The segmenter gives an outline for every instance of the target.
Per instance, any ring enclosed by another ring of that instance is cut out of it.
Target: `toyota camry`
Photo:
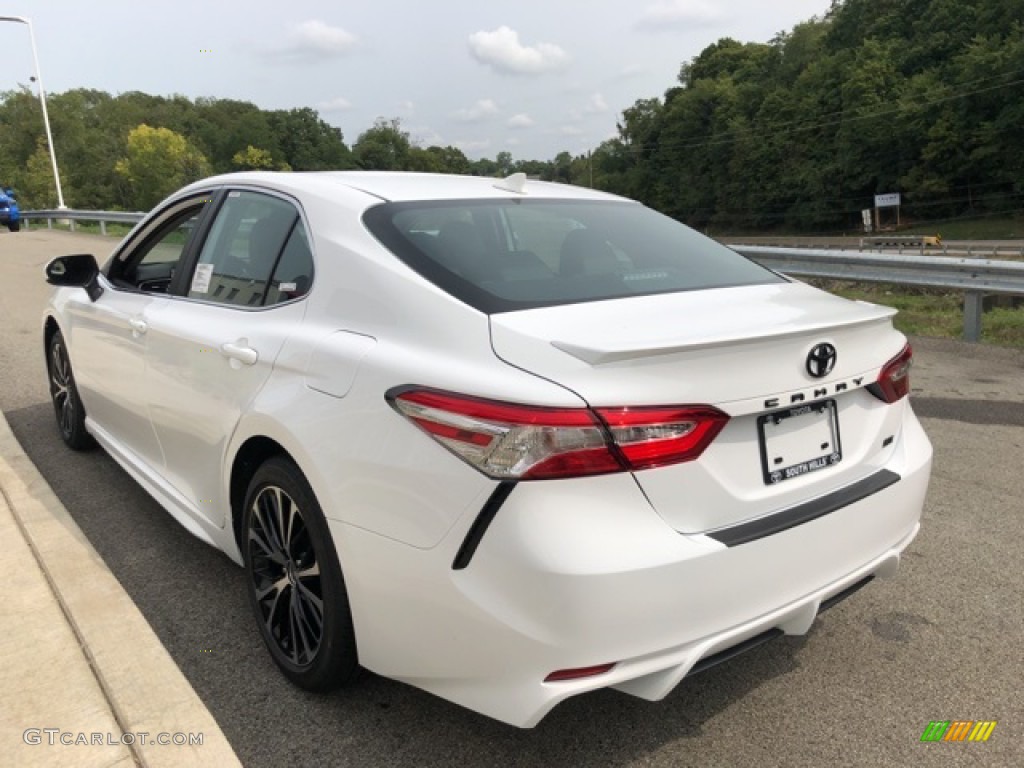
[[[302,688],[322,692],[352,681],[360,668],[411,684],[507,723],[529,728],[567,697],[606,687],[649,700],[662,699],[686,677],[780,634],[804,635],[818,614],[876,577],[891,576],[917,531],[930,473],[931,446],[908,402],[911,350],[886,307],[836,297],[776,273],[638,203],[587,189],[528,180],[369,172],[253,173],[207,178],[172,195],[139,223],[101,267],[88,253],[57,258],[45,270],[54,290],[42,321],[50,389],[60,435],[72,450],[98,443],[182,525],[243,567],[256,626],[281,673]]]

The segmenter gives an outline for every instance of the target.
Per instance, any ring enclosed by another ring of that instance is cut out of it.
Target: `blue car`
[[[20,228],[20,213],[13,191],[9,188],[4,189],[0,189],[0,224],[5,225],[12,232],[17,232]]]

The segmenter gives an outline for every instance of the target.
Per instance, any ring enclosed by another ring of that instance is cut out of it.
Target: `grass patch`
[[[894,319],[895,326],[904,334],[956,339],[963,338],[963,293],[883,284],[870,284],[845,281],[821,280],[808,281],[830,292],[852,299],[862,300],[895,308],[900,312]],[[1024,303],[1016,306],[998,306],[987,309],[982,318],[982,342],[1024,349]]]
[[[106,223],[106,236],[111,237],[122,238],[135,226],[130,224]],[[102,234],[99,222],[93,222],[75,221],[74,226],[74,231],[89,234]],[[29,224],[29,231],[36,231],[47,228],[44,220],[32,220]],[[71,231],[71,224],[61,224],[54,220],[52,229],[60,231]]]
[[[1024,306],[1020,306],[1015,309],[1002,307],[994,308],[984,314],[982,325],[982,337],[984,341],[1005,346],[1024,347]]]
[[[1024,217],[996,217],[970,220],[956,220],[929,223],[900,230],[900,234],[941,235],[944,240],[1004,240],[1024,238]]]

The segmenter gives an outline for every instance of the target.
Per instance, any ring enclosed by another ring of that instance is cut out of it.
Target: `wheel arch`
[[[242,549],[242,531],[243,507],[247,490],[252,478],[260,466],[269,459],[275,456],[283,456],[298,464],[285,448],[278,441],[263,435],[255,435],[246,439],[235,454],[232,464],[229,483],[229,500],[232,529],[235,541],[240,553]]]
[[[51,340],[56,333],[61,330],[59,325],[54,316],[49,314],[45,317],[44,324],[44,355],[48,355],[48,352]]]

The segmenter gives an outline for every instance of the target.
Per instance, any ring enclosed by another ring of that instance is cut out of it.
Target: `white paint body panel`
[[[862,389],[905,342],[890,326],[890,310],[839,300],[797,283],[631,298],[487,316],[448,295],[390,254],[362,225],[361,214],[383,200],[509,198],[488,179],[369,173],[281,174],[245,173],[203,181],[180,195],[221,187],[274,190],[294,198],[310,231],[317,275],[308,296],[273,309],[250,311],[110,288],[93,304],[82,289],[56,289],[45,318],[64,332],[92,432],[108,452],[190,531],[240,563],[230,491],[233,460],[253,437],[274,440],[302,469],[323,508],[346,578],[362,665],[506,722],[531,727],[564,698],[607,686],[650,699],[662,698],[699,659],[770,628],[805,633],[823,600],[870,574],[889,575],[916,532],[930,471],[931,447],[906,400],[886,406]],[[389,407],[384,393],[411,384],[511,402],[554,407],[709,404],[731,415],[728,425],[698,461],[639,472],[518,484],[501,507],[465,569],[453,571],[452,562],[497,483],[467,465]],[[841,465],[771,487],[761,479],[754,425],[766,402],[847,382],[836,397],[845,454]],[[724,526],[769,515],[851,484],[882,469],[899,474],[900,482],[824,517],[740,546],[726,547],[706,534]],[[815,383],[801,369],[809,347],[825,340],[837,346],[840,360],[830,377]],[[527,181],[523,193],[533,198],[609,199],[590,190]],[[563,683],[543,683],[550,671],[616,662],[604,675]],[[219,345],[242,341],[259,354],[252,366],[223,356]],[[125,321],[144,317],[148,331],[137,339]]]
[[[699,461],[646,470],[635,474],[649,500],[675,529],[688,533],[718,529],[798,504],[866,477],[884,466],[891,449],[882,443],[897,434],[901,404],[889,407],[864,391],[862,385],[875,381],[883,364],[901,351],[906,339],[891,329],[891,309],[838,298],[800,283],[780,284],[688,292],[570,305],[501,314],[492,318],[492,342],[496,354],[507,362],[563,384],[593,406],[711,404],[733,417]],[[757,434],[756,415],[787,406],[793,394],[806,393],[812,401],[816,390],[836,398],[843,459],[837,466],[772,486],[764,484]],[[825,341],[841,350],[834,371],[824,379],[813,378],[803,366],[809,350]],[[767,400],[779,400],[779,407],[766,408]]]

